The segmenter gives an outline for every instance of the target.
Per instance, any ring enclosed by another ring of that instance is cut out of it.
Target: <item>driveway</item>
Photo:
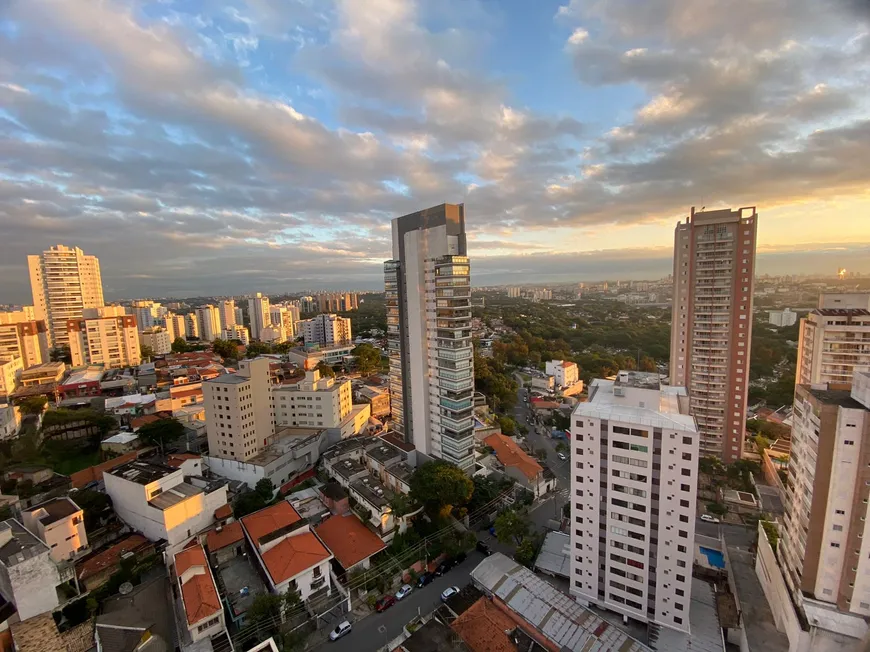
[[[461,588],[471,581],[470,573],[485,557],[477,551],[471,551],[464,562],[443,576],[436,579],[426,587],[420,588],[415,587],[409,595],[381,614],[374,613],[353,624],[353,628],[350,634],[335,642],[326,642],[315,648],[339,652],[358,652],[378,649],[401,634],[403,626],[416,616],[432,612],[440,603],[440,593],[450,586],[457,586]]]

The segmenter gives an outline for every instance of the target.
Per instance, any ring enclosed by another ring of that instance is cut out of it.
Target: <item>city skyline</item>
[[[61,242],[93,252],[106,268],[106,298],[274,292],[287,287],[376,289],[389,248],[389,219],[443,201],[463,203],[474,219],[467,238],[477,284],[488,285],[509,273],[519,282],[645,277],[667,273],[672,226],[691,209],[755,204],[760,212],[758,272],[823,271],[840,267],[867,272],[870,247],[866,170],[860,163],[867,144],[866,89],[859,77],[870,59],[865,20],[856,3],[760,3],[735,16],[724,0],[705,3],[704,12],[675,0],[656,0],[633,12],[629,2],[445,3],[377,0],[361,11],[357,2],[237,2],[219,12],[195,2],[93,3],[84,10],[72,0],[13,2],[0,34],[10,54],[0,86],[8,155],[2,167],[0,269],[4,282],[0,302],[27,302],[22,257]]]

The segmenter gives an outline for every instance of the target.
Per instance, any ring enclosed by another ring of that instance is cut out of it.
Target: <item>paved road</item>
[[[724,534],[727,546],[736,547],[745,550],[750,550],[756,543],[757,533],[753,528],[740,525],[726,524],[714,524],[696,519],[696,532],[700,534],[718,539],[720,535],[720,530]]]
[[[415,588],[409,595],[381,614],[374,613],[353,624],[353,628],[350,634],[335,642],[325,642],[318,649],[340,652],[358,652],[378,649],[401,634],[403,626],[419,613],[424,615],[433,611],[440,603],[440,593],[450,586],[457,586],[461,588],[470,582],[470,572],[485,558],[480,552],[472,551],[466,560],[456,568],[421,589]]]

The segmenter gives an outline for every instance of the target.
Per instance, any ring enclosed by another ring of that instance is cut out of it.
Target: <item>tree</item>
[[[538,546],[533,538],[527,536],[523,538],[516,549],[514,556],[514,560],[523,565],[529,568],[531,568],[536,558]]]
[[[246,349],[246,356],[249,358],[255,358],[261,355],[273,353],[273,346],[268,343],[253,341],[255,342],[250,342]]]
[[[335,372],[333,368],[329,365],[322,361],[315,367],[320,373],[321,377],[335,377]]]
[[[148,345],[140,345],[140,355],[143,360],[149,360],[153,358],[155,354],[153,349]]]
[[[262,624],[267,628],[277,624],[278,619],[281,617],[284,599],[280,594],[263,593],[256,595],[246,613],[247,618],[250,623],[258,625]]]
[[[518,512],[515,510],[511,509],[503,512],[497,517],[494,525],[497,539],[502,543],[507,544],[514,543],[518,546],[529,533],[529,523],[525,515]]]
[[[396,492],[390,499],[389,504],[392,512],[395,517],[402,517],[414,510],[414,506],[410,497],[404,494]]]
[[[517,422],[511,416],[501,415],[498,418],[499,425],[502,433],[507,436],[514,436],[517,432]]]
[[[257,481],[255,488],[255,492],[263,498],[264,502],[268,502],[273,498],[274,492],[274,486],[272,480],[269,478],[264,477]]]
[[[86,533],[91,534],[100,527],[102,518],[110,516],[112,511],[112,500],[107,494],[90,489],[82,489],[75,493],[75,503],[83,510],[84,516],[84,522]]]
[[[355,357],[356,367],[359,372],[363,375],[367,375],[376,371],[380,368],[381,362],[381,351],[369,343],[363,343],[354,348],[351,353]]]
[[[225,359],[238,359],[238,347],[234,342],[221,339],[217,339],[212,342],[212,351],[218,355]]]
[[[144,425],[137,432],[140,440],[151,445],[157,446],[162,454],[164,453],[166,444],[173,442],[184,436],[185,430],[183,425],[176,419],[171,417],[158,420]]]
[[[234,516],[238,519],[246,515],[260,510],[267,506],[267,504],[262,495],[256,491],[248,491],[240,494],[236,499],[233,509]]]
[[[184,353],[189,351],[190,349],[185,339],[181,337],[176,337],[171,346],[171,351],[174,353]]]
[[[44,396],[38,395],[24,398],[18,402],[18,407],[23,415],[38,415],[42,413],[49,400]]]
[[[448,514],[454,506],[463,506],[470,500],[474,487],[472,480],[458,467],[443,460],[437,460],[423,464],[417,469],[410,480],[411,496],[414,501],[425,507],[427,512],[431,515],[439,514],[444,515]]]

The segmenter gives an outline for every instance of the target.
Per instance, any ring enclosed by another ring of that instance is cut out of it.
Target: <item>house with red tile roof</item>
[[[270,589],[277,594],[293,590],[304,600],[320,593],[330,594],[332,590],[329,563],[333,555],[288,502],[283,501],[242,518],[242,528],[267,578]]]
[[[208,638],[226,636],[226,629],[223,607],[203,548],[199,545],[194,545],[179,552],[174,556],[175,578],[178,584],[178,592],[181,598],[181,604],[190,644]]]
[[[523,450],[519,446],[514,440],[500,433],[488,436],[484,441],[486,445],[492,448],[499,462],[504,468],[504,473],[527,489],[533,492],[536,497],[555,489],[556,485],[556,480],[554,475],[549,469],[545,469],[540,463]]]
[[[363,524],[354,513],[344,515],[333,515],[314,528],[315,532],[345,571],[360,568],[369,569],[371,557],[386,548],[386,544],[375,534]]]

